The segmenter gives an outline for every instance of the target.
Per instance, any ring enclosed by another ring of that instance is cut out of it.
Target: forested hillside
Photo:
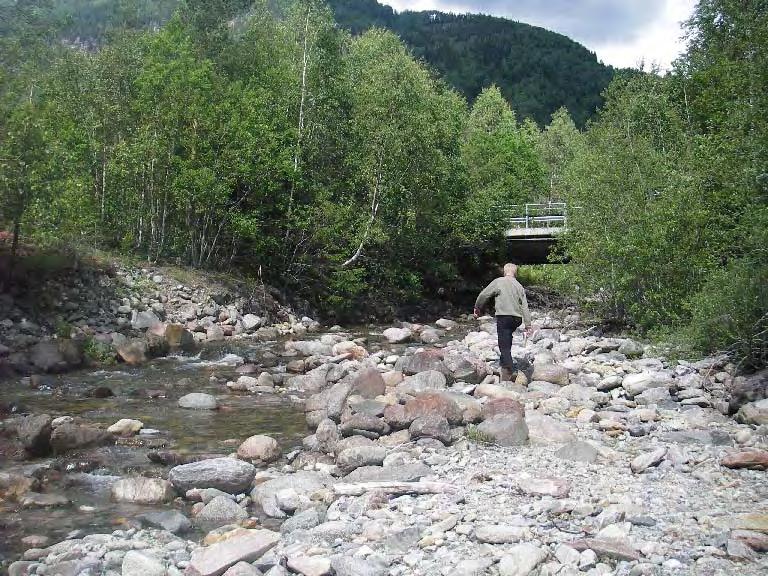
[[[19,242],[97,247],[158,262],[234,270],[259,277],[310,303],[314,309],[343,318],[371,318],[429,298],[454,298],[483,257],[501,259],[505,224],[496,206],[560,198],[575,206],[562,248],[571,259],[564,287],[601,318],[646,333],[674,334],[683,346],[701,351],[730,350],[745,365],[761,365],[768,359],[768,176],[768,17],[759,1],[702,0],[688,26],[690,46],[670,75],[634,74],[617,77],[607,90],[605,106],[584,132],[578,130],[567,110],[560,109],[543,129],[513,110],[497,86],[487,85],[471,103],[418,59],[394,33],[378,28],[354,37],[336,25],[329,7],[317,0],[295,0],[279,11],[260,1],[243,16],[242,1],[189,1],[160,29],[116,26],[97,52],[60,42],[60,24],[50,2],[31,0],[0,5],[0,224],[14,254]]]
[[[541,127],[549,122],[552,113],[565,106],[580,128],[602,104],[601,94],[613,77],[615,70],[598,62],[595,55],[581,45],[562,35],[526,24],[484,15],[454,15],[431,11],[398,13],[374,0],[329,0],[336,22],[356,35],[375,26],[392,30],[402,38],[415,56],[424,60],[471,102],[488,85],[496,84],[521,118],[533,118]],[[110,31],[123,28],[152,29],[167,21],[179,5],[179,0],[52,0],[53,11],[66,38],[86,46],[95,46],[104,42]],[[193,0],[188,5],[207,6],[209,15],[236,17],[247,13],[252,2],[248,0],[201,2]],[[284,12],[288,4],[282,0],[272,0],[269,4],[275,13]]]
[[[388,28],[398,34],[418,58],[422,58],[443,75],[444,79],[472,101],[483,88],[496,83],[520,117],[534,119],[540,126],[549,123],[552,113],[563,106],[568,109],[577,125],[582,126],[602,104],[601,94],[614,76],[615,70],[598,62],[595,54],[565,36],[540,28],[502,18],[475,14],[457,15],[432,11],[395,13],[390,7],[381,5],[375,0],[330,0],[337,22],[357,34],[375,26]]]

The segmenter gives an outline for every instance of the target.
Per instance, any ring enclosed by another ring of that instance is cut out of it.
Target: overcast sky
[[[648,65],[656,63],[666,70],[683,49],[680,22],[690,17],[696,0],[378,0],[398,10],[437,10],[461,13],[470,12],[496,15],[543,27],[569,36],[596,53],[599,59],[608,64],[620,67],[636,67],[642,60]]]

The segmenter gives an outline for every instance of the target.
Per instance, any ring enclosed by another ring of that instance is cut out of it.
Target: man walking
[[[524,322],[526,335],[531,332],[531,319],[524,288],[516,279],[517,266],[508,262],[504,267],[504,276],[493,280],[479,295],[476,301],[474,311],[475,316],[479,316],[481,311],[491,298],[495,298],[495,315],[497,324],[498,342],[501,359],[501,381],[512,381],[516,378],[517,366],[511,354],[513,333]]]

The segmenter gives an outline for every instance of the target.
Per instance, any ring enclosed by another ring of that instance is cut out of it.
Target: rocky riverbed
[[[764,574],[768,568],[768,401],[764,400],[765,374],[737,377],[726,356],[695,362],[667,362],[636,341],[593,335],[574,314],[543,312],[535,315],[536,334],[528,341],[516,338],[513,352],[524,368],[516,382],[499,382],[492,319],[437,320],[432,326],[406,324],[368,333],[333,330],[286,335],[269,341],[246,336],[192,358],[156,360],[140,367],[13,381],[6,387],[25,411],[2,420],[4,452],[14,458],[0,469],[5,554],[10,574],[207,575],[403,576],[410,575],[539,575]],[[52,529],[46,517],[65,529]]]

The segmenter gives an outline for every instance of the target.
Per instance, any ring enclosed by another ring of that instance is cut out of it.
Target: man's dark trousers
[[[496,319],[498,338],[498,343],[501,359],[500,363],[502,367],[513,371],[517,370],[517,365],[511,354],[511,348],[513,340],[513,334],[522,323],[522,318],[510,315],[497,315]]]

